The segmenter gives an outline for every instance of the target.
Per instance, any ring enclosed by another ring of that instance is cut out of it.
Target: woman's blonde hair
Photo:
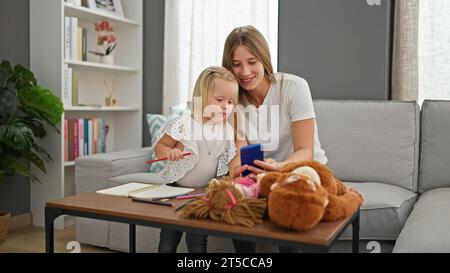
[[[202,71],[197,80],[194,89],[192,99],[193,108],[192,111],[192,118],[201,120],[203,116],[203,112],[213,94],[215,85],[215,80],[220,79],[234,83],[238,86],[237,80],[232,72],[227,69],[223,67],[219,67],[213,66],[214,67],[209,67]],[[201,107],[197,107],[196,103],[198,103],[198,98],[201,98]],[[235,106],[238,102],[238,96],[234,101]]]
[[[276,81],[274,76],[273,69],[269,47],[263,35],[254,27],[250,25],[246,26],[238,27],[233,30],[229,35],[226,40],[223,53],[222,65],[229,70],[232,71],[232,59],[234,51],[237,47],[242,45],[248,48],[249,51],[263,64],[264,70],[264,77],[272,83]]]

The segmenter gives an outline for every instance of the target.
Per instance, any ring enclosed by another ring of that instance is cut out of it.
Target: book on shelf
[[[82,28],[82,61],[87,61],[87,51],[88,53],[87,44],[87,30],[86,28]]]
[[[79,76],[78,71],[72,70],[72,79],[71,86],[72,84],[71,93],[71,98],[72,96],[71,102],[71,106],[77,106],[79,103],[78,99],[79,97]]]
[[[71,107],[72,105],[72,84],[73,70],[66,64],[64,64],[63,72],[64,82],[63,92],[62,96],[62,100],[64,107]]]
[[[82,48],[83,38],[83,29],[81,27],[77,27],[77,41],[76,39],[77,44],[76,49],[77,47],[77,53],[76,60],[79,61],[83,61],[82,57],[83,51],[82,53],[83,46]]]
[[[71,59],[71,17],[64,17],[64,59]]]
[[[79,118],[66,118],[64,121],[64,161],[66,162],[75,160],[81,156],[92,155],[106,152],[106,126],[104,119],[100,118],[87,119]]]
[[[66,162],[70,161],[69,158],[69,147],[68,138],[69,134],[68,130],[69,128],[68,119],[65,119],[64,122],[64,162]]]
[[[93,147],[93,134],[92,119],[89,119],[88,122],[88,154],[94,154]]]
[[[153,200],[151,199],[170,198],[187,194],[194,191],[194,188],[176,187],[163,184],[153,184],[137,183],[133,182],[111,188],[106,189],[97,191],[98,194],[118,196],[125,197],[129,197]]]
[[[79,129],[78,133],[79,141],[78,140],[79,146],[79,156],[83,156],[87,155],[84,148],[84,119],[80,119],[82,118],[78,119],[78,129]]]

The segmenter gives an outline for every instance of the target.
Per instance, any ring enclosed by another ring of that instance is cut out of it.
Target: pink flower
[[[99,52],[99,54],[108,55],[115,49],[117,41],[117,37],[114,34],[114,29],[111,24],[107,21],[99,21],[99,22],[94,23],[96,32],[98,32],[97,43],[98,46],[101,47],[104,52]]]
[[[109,35],[107,38],[107,43],[111,44],[115,43],[117,39],[115,35]]]
[[[97,32],[101,31],[105,31],[112,32],[114,31],[114,29],[111,24],[107,21],[101,21],[96,23],[95,24],[95,29]]]

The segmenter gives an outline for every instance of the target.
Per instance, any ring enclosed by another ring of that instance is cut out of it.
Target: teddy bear
[[[280,227],[303,231],[310,229],[315,226],[321,221],[333,221],[345,218],[353,214],[363,204],[363,198],[359,193],[343,184],[340,180],[336,178],[331,170],[324,165],[316,161],[305,161],[303,162],[290,163],[283,167],[280,172],[273,172],[266,174],[261,174],[257,176],[257,184],[259,185],[260,195],[268,198],[268,213],[270,220]]]

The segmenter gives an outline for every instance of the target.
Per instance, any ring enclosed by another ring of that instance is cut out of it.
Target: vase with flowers
[[[114,29],[112,25],[107,21],[101,21],[96,23],[95,24],[95,30],[98,34],[97,39],[97,51],[89,51],[92,53],[100,57],[100,63],[109,64],[111,65],[114,64],[114,58],[112,53],[117,46],[117,38],[114,34]]]

